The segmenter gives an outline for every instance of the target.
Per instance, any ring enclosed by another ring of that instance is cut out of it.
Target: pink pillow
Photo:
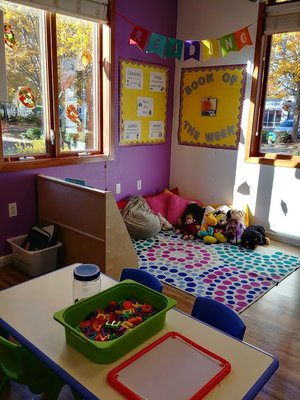
[[[165,218],[167,218],[168,207],[169,199],[174,195],[167,193],[162,193],[157,195],[146,197],[145,198],[149,206],[154,213],[159,213]]]
[[[178,220],[181,216],[185,210],[188,204],[192,203],[196,202],[195,201],[185,198],[175,194],[174,194],[170,196],[168,207],[167,217],[167,219],[171,224],[177,226],[178,224]]]

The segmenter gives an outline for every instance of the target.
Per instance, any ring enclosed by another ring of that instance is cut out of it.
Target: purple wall
[[[159,192],[168,186],[169,180],[170,150],[172,122],[174,59],[162,59],[157,55],[140,51],[138,47],[128,44],[128,39],[133,28],[132,24],[118,14],[125,17],[130,21],[150,31],[170,37],[176,37],[177,0],[116,0],[115,35],[114,52],[115,74],[115,121],[118,121],[118,68],[119,58],[123,57],[170,66],[168,100],[167,143],[162,145],[144,146],[118,147],[118,122],[115,123],[115,157],[113,161],[79,165],[38,169],[16,172],[4,172],[0,174],[0,257],[11,252],[10,246],[6,242],[7,238],[27,233],[32,226],[38,222],[37,209],[36,175],[40,173],[61,178],[70,177],[84,180],[88,184],[100,189],[106,188],[114,193],[116,183],[121,183],[121,194],[116,199],[124,198],[136,193],[136,183],[137,179],[142,179],[142,191],[138,194],[147,194]],[[18,209],[18,217],[8,218],[8,204],[12,202],[16,202]]]

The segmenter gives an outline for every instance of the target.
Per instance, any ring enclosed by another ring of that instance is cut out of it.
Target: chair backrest
[[[243,339],[246,327],[246,326],[242,320],[236,312],[224,304],[217,301],[213,299],[204,297],[197,297],[194,303],[191,315],[196,318],[224,332],[241,340]]]
[[[144,270],[135,268],[124,268],[122,271],[120,278],[120,282],[126,279],[131,279],[148,287],[159,292],[162,292],[163,288],[163,286],[159,279],[155,277],[155,276]]]
[[[30,352],[19,344],[10,341],[1,336],[0,337],[0,367],[4,373],[4,377],[0,385],[0,392],[3,390],[9,379],[21,384],[27,385],[32,393],[38,394],[43,393],[47,394],[47,399],[56,399],[65,383],[53,372],[35,356]]]

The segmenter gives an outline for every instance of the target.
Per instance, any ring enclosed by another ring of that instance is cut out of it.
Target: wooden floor
[[[249,343],[270,353],[277,356],[280,364],[279,369],[258,395],[255,400],[292,400],[300,399],[300,269],[298,269],[247,309],[240,314],[247,327],[244,340]],[[11,266],[0,267],[0,290],[29,279],[26,275]],[[165,284],[163,293],[177,299],[177,308],[190,314],[194,301],[194,297]],[[272,241],[270,247],[300,257],[300,248],[287,245]],[[11,400],[28,399],[32,397],[25,397],[15,389],[6,392],[5,397],[0,396],[0,400]],[[60,400],[70,400],[70,394],[60,396]]]

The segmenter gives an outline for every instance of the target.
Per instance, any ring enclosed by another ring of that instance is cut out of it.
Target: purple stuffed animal
[[[243,233],[245,229],[245,226],[243,221],[244,219],[244,215],[243,211],[235,210],[230,210],[227,214],[227,223],[225,235],[227,236],[229,242],[233,244],[238,244],[241,242],[241,238]]]

